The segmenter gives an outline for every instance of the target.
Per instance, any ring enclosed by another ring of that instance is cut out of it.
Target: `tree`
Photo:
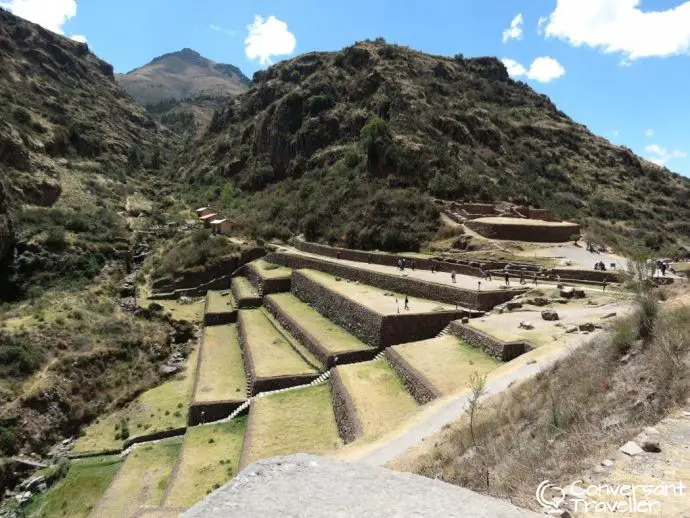
[[[127,158],[128,162],[128,169],[133,172],[138,170],[141,165],[141,158],[139,150],[136,146],[133,146],[129,149]]]
[[[385,120],[380,117],[373,117],[362,129],[360,133],[360,140],[363,150],[366,152],[368,160],[368,169],[370,172],[378,170],[381,165],[385,164],[389,148],[392,142],[392,140],[388,124]]]

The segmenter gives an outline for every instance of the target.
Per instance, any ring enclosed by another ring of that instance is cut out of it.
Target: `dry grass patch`
[[[250,350],[256,376],[260,378],[268,378],[280,376],[316,374],[317,370],[305,362],[294,350],[284,335],[279,332],[261,310],[241,310],[238,315],[238,323],[243,329],[246,342],[245,346]]]
[[[486,374],[498,366],[500,362],[482,351],[467,344],[453,335],[447,335],[439,338],[395,346],[395,350],[414,367],[418,369],[436,388],[444,394],[449,394],[466,387],[470,376],[474,373]]]
[[[188,409],[192,394],[198,354],[198,347],[193,350],[188,359],[185,370],[159,386],[145,392],[124,407],[96,421],[85,430],[85,434],[76,442],[74,452],[101,451],[120,448],[124,439],[164,430],[186,426]],[[126,429],[125,437],[122,433]]]
[[[246,380],[241,350],[238,342],[236,325],[225,325],[223,326],[210,326],[205,329],[203,351],[194,401],[198,402],[236,400],[244,400],[246,396]]]
[[[184,440],[182,453],[177,470],[177,475],[173,481],[165,503],[165,507],[189,507],[202,499],[208,494],[222,485],[237,474],[246,426],[247,418],[243,417],[223,424],[201,426],[189,428]]]
[[[690,391],[690,308],[672,310],[657,318],[658,307],[650,295],[640,298],[637,312],[616,322],[614,332],[591,342],[548,370],[508,391],[488,400],[475,416],[474,431],[477,444],[472,441],[467,417],[462,418],[432,439],[426,442],[427,446],[411,458],[395,462],[396,467],[510,500],[519,505],[535,508],[534,490],[541,481],[546,479],[564,487],[607,456],[609,452],[637,435],[644,427],[655,423],[678,405],[684,403]]]
[[[284,278],[288,278],[291,276],[292,270],[289,268],[269,263],[261,259],[251,263],[251,265],[260,276],[265,280]]]
[[[268,296],[287,316],[297,321],[299,325],[317,339],[320,345],[330,353],[336,354],[343,352],[371,349],[371,347],[365,344],[352,335],[323,316],[315,310],[289,293],[282,293]]]
[[[238,299],[254,298],[259,297],[255,289],[248,279],[244,277],[236,277],[232,279],[232,285],[233,289],[237,295]]]
[[[357,415],[362,427],[365,439],[373,439],[377,438],[393,428],[406,419],[419,408],[412,396],[405,389],[400,379],[383,358],[378,360],[337,367],[344,384],[353,401]]]
[[[86,518],[91,512],[119,470],[122,464],[122,459],[118,456],[104,456],[72,461],[70,468],[65,479],[61,480],[46,493],[35,496],[26,512],[27,516],[38,518]]]
[[[136,516],[143,506],[155,506],[160,505],[169,482],[179,455],[182,443],[182,438],[175,438],[153,444],[139,446],[128,456],[120,472],[109,487],[94,512],[94,516],[101,518],[123,518]]]
[[[207,298],[206,313],[228,313],[233,311],[235,303],[232,294],[228,291],[218,292],[220,291],[209,291],[207,294]]]
[[[259,399],[254,402],[251,411],[251,427],[248,431],[251,435],[251,442],[247,457],[247,463],[274,456],[301,452],[306,453],[321,454],[334,450],[342,445],[333,413],[329,385],[321,385],[310,388],[282,393]]]

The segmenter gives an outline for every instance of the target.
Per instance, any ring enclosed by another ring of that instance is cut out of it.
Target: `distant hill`
[[[131,96],[142,106],[153,105],[173,99],[179,100],[201,96],[225,98],[245,92],[251,81],[236,66],[224,64],[219,64],[205,58],[191,49],[186,48],[180,51],[167,54],[156,58],[146,65],[125,74],[117,74],[116,79]]]
[[[558,109],[549,98],[532,90],[527,84],[512,80],[499,59],[433,56],[378,40],[361,42],[338,52],[314,52],[281,62],[255,75],[250,89],[226,105],[212,120],[208,133],[186,149],[179,166],[180,178],[199,190],[218,185],[218,201],[227,216],[236,217],[249,231],[266,236],[305,232],[308,237],[364,248],[413,249],[431,238],[438,227],[438,211],[431,198],[522,203],[553,210],[558,216],[581,222],[592,236],[625,249],[635,245],[670,253],[681,238],[690,236],[690,181],[596,135]]]

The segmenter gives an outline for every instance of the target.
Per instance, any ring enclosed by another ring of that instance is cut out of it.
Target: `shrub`
[[[358,166],[361,160],[361,155],[356,149],[350,148],[345,154],[344,159],[344,163],[349,169],[353,169]]]
[[[27,124],[31,123],[32,119],[31,113],[25,108],[21,106],[16,106],[13,110],[12,114],[15,121],[22,124]]]
[[[43,243],[48,249],[55,251],[63,251],[68,245],[64,229],[60,227],[53,227],[49,229]]]

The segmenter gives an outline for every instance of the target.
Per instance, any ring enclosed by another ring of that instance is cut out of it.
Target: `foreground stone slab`
[[[265,517],[325,517],[374,516],[378,517],[431,516],[482,518],[537,517],[542,515],[518,508],[507,502],[475,493],[469,490],[419,476],[395,472],[385,469],[302,454],[263,460],[250,465],[233,480],[210,495],[181,516],[185,518],[236,517],[258,516]]]

